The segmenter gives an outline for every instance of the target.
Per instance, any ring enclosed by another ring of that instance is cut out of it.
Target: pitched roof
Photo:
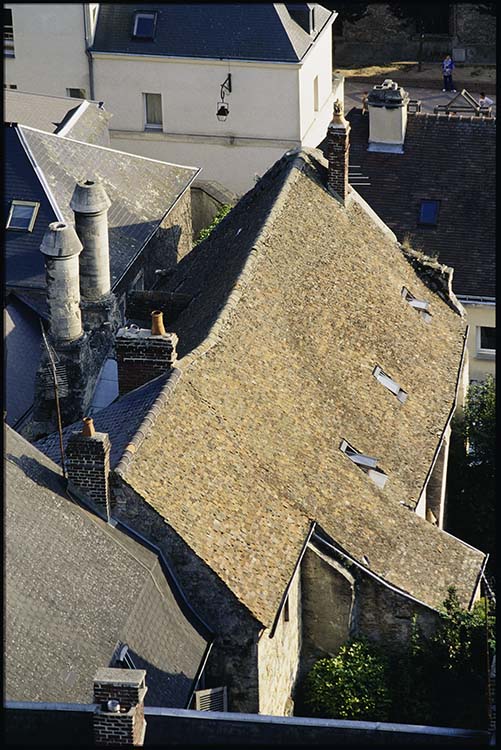
[[[107,131],[110,114],[100,107],[98,102],[77,99],[70,97],[59,97],[5,89],[4,94],[4,122],[20,124],[36,128],[49,133],[59,133],[64,127],[66,136],[90,143],[101,143],[103,130]]]
[[[432,607],[444,600],[449,584],[456,585],[465,604],[474,590],[484,555],[434,527],[400,504],[416,504],[452,407],[465,338],[465,321],[424,283],[396,242],[376,223],[357,195],[345,209],[325,190],[326,168],[319,151],[286,154],[229,213],[208,238],[180,262],[169,288],[194,297],[171,326],[178,335],[182,377],[133,458],[115,470],[161,514],[263,624],[271,625],[313,520],[340,547],[360,562],[366,554],[374,572]],[[338,449],[343,438],[367,455],[376,456],[389,479],[382,491]],[[377,363],[409,393],[403,405],[371,375]],[[404,284],[417,297],[429,300],[433,323],[428,324],[400,296]],[[163,478],[166,450],[169,458],[169,490]]]
[[[316,17],[315,32],[311,37],[291,17],[285,4],[259,3],[228,4],[214,3],[151,3],[141,6],[140,11],[155,11],[157,15],[155,34],[152,40],[134,39],[132,35],[134,15],[138,8],[133,5],[114,3],[101,4],[92,51],[114,52],[143,55],[159,55],[176,57],[271,61],[276,62],[297,62],[302,59],[314,39],[334,14],[328,10],[314,3]]]
[[[369,178],[370,186],[359,186],[360,193],[402,241],[408,236],[412,245],[430,255],[438,255],[439,261],[454,268],[453,287],[457,295],[495,297],[495,152],[496,118],[463,117],[451,115],[415,114],[408,117],[403,154],[368,152],[368,117],[353,109],[347,117],[351,124],[350,143],[350,162],[360,167],[360,172]],[[438,200],[440,204],[437,227],[417,224],[422,199]]]
[[[100,178],[111,201],[108,214],[111,278],[113,287],[117,284],[129,264],[156,230],[164,217],[200,172],[198,168],[179,166],[102,147],[85,143],[22,126],[6,128],[10,146],[17,137],[23,141],[47,186],[43,189],[20,143],[16,143],[8,155],[4,199],[7,204],[26,193],[41,201],[46,210],[38,215],[33,233],[7,232],[7,284],[17,287],[45,288],[44,258],[39,249],[41,240],[49,222],[56,219],[54,208],[50,219],[47,192],[52,192],[53,202],[64,221],[73,224],[74,216],[69,204],[76,182],[93,177]]]
[[[111,526],[73,502],[65,495],[63,480],[59,468],[11,429],[6,427],[6,558],[5,695],[8,700],[82,703],[92,702],[92,685],[96,668],[109,665],[118,642],[128,644],[135,665],[148,671],[147,705],[185,707],[210,636],[182,601],[174,583],[166,578],[157,555],[121,530]]]

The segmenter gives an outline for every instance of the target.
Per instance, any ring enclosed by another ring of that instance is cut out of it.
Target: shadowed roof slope
[[[143,55],[159,55],[176,57],[254,60],[280,62],[299,62],[315,38],[333,14],[319,4],[314,4],[316,16],[315,33],[310,37],[291,17],[284,4],[262,3],[177,3],[153,3],[139,7],[129,4],[112,3],[101,4],[92,51],[113,52]],[[146,11],[155,11],[157,15],[154,38],[150,40],[132,38],[134,15],[137,10]]]
[[[440,604],[453,583],[466,605],[474,591],[484,555],[419,518],[401,503],[416,504],[453,404],[465,337],[465,321],[423,283],[394,239],[374,222],[356,196],[346,209],[325,190],[326,167],[319,151],[284,156],[220,223],[210,236],[180,263],[168,289],[196,296],[172,325],[179,337],[181,378],[150,433],[131,459],[120,462],[115,470],[159,512],[264,625],[271,625],[312,521],[359,562],[367,555],[373,572],[431,606]],[[382,491],[338,449],[343,438],[361,451],[376,458],[390,478]],[[403,405],[371,375],[377,363],[409,393]],[[400,296],[404,284],[417,297],[429,300],[433,323],[428,324]],[[169,486],[165,484],[164,461],[169,456]]]
[[[352,110],[347,118],[351,122],[350,145],[350,162],[360,166],[360,171],[369,178],[370,186],[360,186],[359,192],[402,241],[408,236],[412,246],[430,255],[437,255],[440,262],[454,267],[453,289],[457,295],[495,297],[495,233],[496,217],[495,184],[496,118],[463,117],[426,114],[416,114],[408,117],[403,154],[368,152],[368,116],[362,116],[360,110]],[[437,227],[417,224],[422,199],[438,200],[440,204]]]
[[[111,526],[73,502],[65,494],[60,468],[7,426],[6,434],[6,555],[5,696],[7,700],[81,703],[91,703],[93,679],[97,668],[109,665],[118,643],[127,643],[136,666],[148,671],[147,705],[185,707],[210,637],[192,613],[188,616],[173,582],[167,580],[156,554],[117,528]]]
[[[198,168],[175,165],[118,151],[25,127],[18,126],[19,132],[44,178],[64,221],[73,225],[74,215],[69,205],[76,183],[90,177],[100,179],[111,201],[108,215],[111,279],[113,287],[117,284],[129,264],[156,230],[164,217],[190,185],[200,171]],[[36,241],[34,233],[10,233],[8,249],[7,284],[18,287],[45,288],[44,258],[39,249],[41,239]],[[6,199],[18,198],[19,188],[9,176],[16,169],[14,164],[7,172]],[[43,235],[48,225],[38,217],[34,227]],[[38,193],[45,198],[41,184]],[[32,170],[32,181],[37,179]]]

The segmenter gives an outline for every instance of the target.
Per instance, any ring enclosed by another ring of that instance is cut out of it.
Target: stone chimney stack
[[[140,386],[171,369],[176,359],[176,347],[178,339],[176,333],[167,333],[164,328],[162,311],[153,311],[152,316],[152,330],[140,328],[134,325],[122,328],[118,331],[115,343],[116,356],[118,369],[119,393],[122,395]]]
[[[349,191],[348,178],[349,146],[349,135],[351,128],[349,123],[344,119],[342,103],[338,99],[334,105],[334,111],[332,120],[328,127],[327,136],[327,146],[328,176],[327,183],[328,189],[338,197],[344,205]]]
[[[109,295],[111,290],[108,227],[107,213],[111,203],[101,183],[96,180],[88,180],[77,184],[70,202],[70,206],[75,215],[75,228],[84,248],[80,257],[80,290],[82,301],[88,301],[95,302]]]
[[[369,140],[368,151],[388,153],[403,153],[403,146],[405,138],[409,97],[408,93],[396,83],[387,78],[381,85],[375,85],[368,95],[367,102],[369,117]]]
[[[109,480],[111,443],[108,434],[95,431],[92,418],[84,417],[82,432],[73,432],[68,441],[65,456],[65,462],[68,480],[68,489],[76,495],[92,501],[103,513],[108,520],[110,516],[110,501]]]
[[[96,745],[121,746],[144,746],[146,723],[144,716],[144,700],[147,690],[145,683],[146,671],[141,669],[102,668],[97,670],[94,680],[94,702],[97,706],[93,717],[94,741]]]
[[[55,344],[72,342],[80,338],[83,333],[80,306],[79,277],[79,265],[78,258],[82,249],[82,245],[73,227],[61,222],[52,222],[44,235],[40,249],[45,257],[47,292],[47,301],[49,309],[50,327],[50,334]]]

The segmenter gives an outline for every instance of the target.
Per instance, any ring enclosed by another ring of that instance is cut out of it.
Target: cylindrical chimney
[[[162,311],[153,311],[151,314],[152,318],[152,322],[151,335],[165,335],[166,333],[165,328],[163,322],[163,315]]]
[[[95,430],[92,417],[84,417],[82,421],[83,421],[82,435],[87,437],[91,437],[95,434]]]
[[[47,301],[49,309],[50,333],[55,341],[64,342],[70,342],[79,338],[83,334],[80,307],[79,276],[78,256],[83,248],[73,227],[61,222],[52,222],[44,235],[40,249],[45,256],[47,292]]]
[[[111,203],[102,184],[96,180],[87,180],[76,185],[70,204],[75,216],[75,225],[76,231],[83,245],[83,250],[80,256],[80,289],[82,300],[89,301],[96,301],[108,295],[111,290],[108,227],[107,213]]]

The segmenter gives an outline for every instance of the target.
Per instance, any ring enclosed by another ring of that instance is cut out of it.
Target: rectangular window
[[[4,82],[4,88],[13,90],[17,90],[17,85],[15,84],[5,84]]]
[[[396,396],[401,403],[404,403],[407,398],[407,393],[389,376],[377,365],[374,369],[373,374],[376,379]]]
[[[476,336],[477,338],[476,342],[477,356],[484,359],[495,359],[496,351],[496,327],[476,326]]]
[[[424,225],[432,226],[436,226],[438,221],[439,201],[435,200],[422,200],[420,205],[419,224]]]
[[[6,225],[7,229],[31,232],[33,228],[40,204],[41,203],[28,201],[12,200]]]
[[[3,8],[4,20],[4,56],[9,57],[15,57],[14,40],[12,10]]]
[[[289,603],[289,598],[288,595],[285,601],[283,611],[284,621],[287,622],[290,620]]]
[[[341,440],[340,449],[350,460],[361,468],[378,487],[384,488],[388,477],[377,465],[377,459],[363,454],[358,451],[345,440]]]
[[[85,99],[86,97],[86,93],[85,89],[75,88],[66,88],[66,94],[68,97],[81,99]]]
[[[313,88],[314,111],[318,111],[319,109],[319,99],[318,80],[318,76],[314,77]]]
[[[163,125],[162,112],[162,99],[160,94],[144,93],[145,111],[145,127],[148,128],[161,129]]]
[[[417,309],[423,320],[428,323],[431,321],[432,317],[429,311],[429,302],[415,298],[413,294],[404,286],[402,288],[401,295],[404,300],[413,308]]]
[[[133,38],[146,39],[153,39],[155,34],[156,20],[157,14],[154,12],[137,12],[134,16],[134,22],[132,34]]]

